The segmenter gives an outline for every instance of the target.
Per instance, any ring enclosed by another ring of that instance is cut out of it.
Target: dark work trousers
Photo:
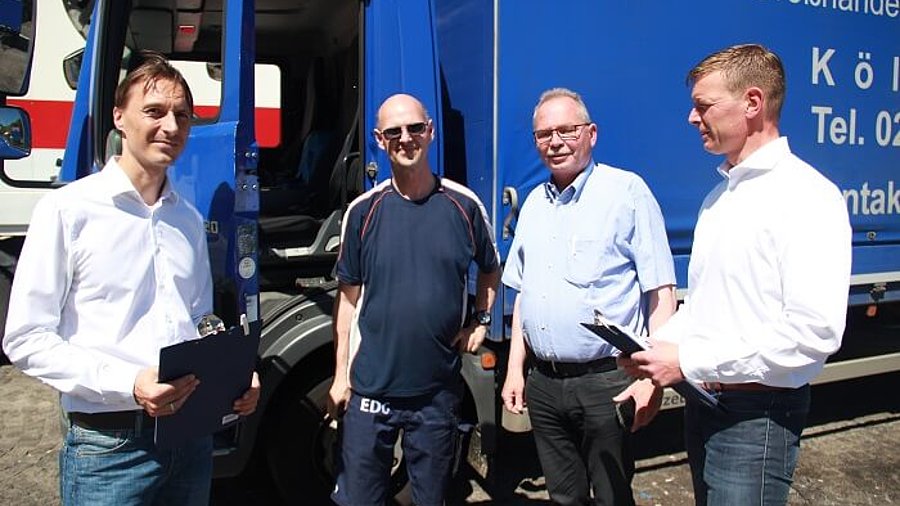
[[[620,370],[587,374],[570,378],[550,378],[534,368],[528,378],[525,394],[537,450],[551,500],[559,505],[601,505],[634,506],[631,484],[634,472],[634,460],[630,438],[630,427],[623,427],[618,420],[612,398],[626,388],[632,381]],[[593,488],[593,501],[590,493]]]
[[[434,393],[415,397],[371,399],[353,392],[342,422],[341,450],[339,455],[337,483],[331,499],[341,506],[383,506],[389,498],[388,484],[395,458],[394,447],[401,431],[403,454],[412,489],[412,498],[417,506],[442,506],[450,483],[459,433],[459,408],[462,391],[462,381]]]

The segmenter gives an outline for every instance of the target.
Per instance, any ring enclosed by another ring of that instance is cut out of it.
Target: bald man
[[[340,289],[334,312],[336,364],[333,384],[329,393],[329,415],[342,418],[342,448],[338,464],[338,479],[331,499],[343,506],[385,505],[398,432],[403,431],[402,447],[416,505],[442,505],[449,483],[458,431],[462,386],[460,352],[476,352],[487,334],[499,273],[499,259],[485,208],[473,192],[461,185],[432,174],[427,151],[434,138],[433,124],[420,100],[400,93],[387,99],[379,109],[374,138],[389,157],[392,176],[352,202],[344,218],[341,249],[336,269]],[[472,261],[478,266],[474,308],[467,307],[467,275]],[[358,339],[358,348],[351,362],[350,329]],[[461,326],[469,314],[471,323]]]

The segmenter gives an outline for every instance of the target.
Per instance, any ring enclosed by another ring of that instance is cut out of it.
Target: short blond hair
[[[711,54],[698,63],[687,75],[687,84],[692,86],[703,77],[715,72],[721,72],[727,87],[734,94],[739,94],[751,87],[759,87],[765,95],[766,114],[769,119],[777,123],[780,116],[786,93],[786,82],[784,68],[780,58],[772,51],[759,44],[743,44],[729,47]]]

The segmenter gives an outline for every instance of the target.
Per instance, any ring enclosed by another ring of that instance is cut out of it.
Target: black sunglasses
[[[404,127],[410,136],[414,135],[419,136],[425,133],[427,126],[426,122],[418,122],[412,124],[387,128],[383,130],[379,131],[383,138],[389,141],[401,138]]]

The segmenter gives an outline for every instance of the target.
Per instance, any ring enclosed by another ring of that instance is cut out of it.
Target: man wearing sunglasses
[[[534,139],[538,152],[550,173],[549,180],[532,191],[523,205],[503,276],[503,283],[519,292],[514,305],[508,372],[502,393],[505,408],[519,414],[527,405],[537,449],[551,500],[560,505],[610,504],[634,505],[631,482],[635,467],[628,434],[649,423],[659,408],[662,391],[646,380],[632,383],[616,365],[616,349],[579,324],[594,320],[594,310],[636,334],[645,334],[661,326],[675,310],[673,263],[660,208],[643,180],[633,173],[594,162],[591,157],[598,131],[578,93],[557,87],[543,93],[533,114]],[[533,366],[526,385],[523,369],[528,355]]]
[[[334,323],[336,350],[335,378],[329,393],[329,414],[342,417],[342,443],[337,482],[332,498],[343,506],[385,505],[398,432],[403,431],[402,447],[416,505],[442,505],[449,482],[457,439],[462,388],[460,352],[475,353],[486,336],[499,275],[499,258],[485,209],[474,193],[463,186],[432,174],[427,153],[434,136],[433,125],[423,105],[412,96],[400,94],[388,98],[380,107],[374,137],[391,162],[391,177],[352,202],[345,216],[341,249],[336,268],[339,287]],[[462,328],[466,310],[467,276],[472,261],[478,266],[472,323]],[[351,332],[357,351],[351,360]]]

